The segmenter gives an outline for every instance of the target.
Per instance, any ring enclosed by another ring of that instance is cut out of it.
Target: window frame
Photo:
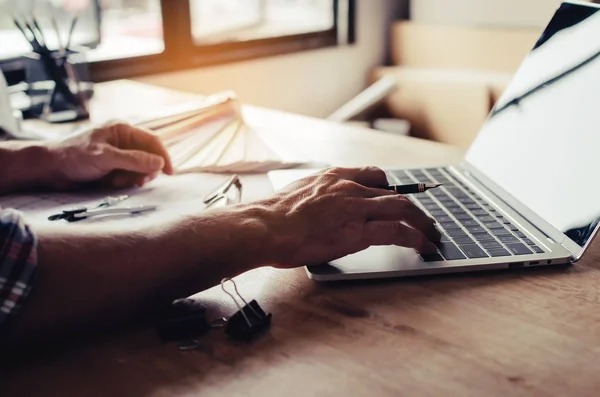
[[[267,57],[354,43],[356,38],[356,0],[334,0],[334,25],[330,30],[235,42],[204,45],[196,45],[192,34],[190,6],[189,1],[179,0],[161,0],[164,49],[163,53],[133,57],[89,62],[91,81],[100,82],[216,65]],[[20,80],[23,66],[19,60],[8,60],[0,64],[9,81]],[[347,3],[347,15],[340,15],[338,11],[342,2]],[[348,32],[340,32],[340,26],[347,26]],[[344,23],[340,25],[340,18],[344,18]],[[340,42],[342,37],[346,38],[344,43]]]

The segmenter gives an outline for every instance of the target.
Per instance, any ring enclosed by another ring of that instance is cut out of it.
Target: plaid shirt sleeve
[[[7,320],[16,313],[30,292],[36,272],[37,262],[37,241],[35,236],[23,220],[21,213],[15,210],[0,208],[0,332]]]

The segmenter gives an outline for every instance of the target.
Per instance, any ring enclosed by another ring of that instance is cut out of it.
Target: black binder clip
[[[225,293],[231,297],[239,310],[227,320],[225,327],[225,333],[233,339],[249,342],[255,337],[267,330],[270,326],[272,313],[265,313],[256,300],[252,300],[249,304],[239,293],[236,284],[232,279],[226,278],[221,281],[221,287]],[[241,306],[234,295],[225,289],[225,282],[232,282],[237,297],[243,302],[245,306]]]
[[[191,299],[180,299],[173,302],[161,317],[157,325],[157,332],[160,338],[164,341],[178,341],[197,337],[206,334],[211,328],[207,320],[206,309],[201,306]]]

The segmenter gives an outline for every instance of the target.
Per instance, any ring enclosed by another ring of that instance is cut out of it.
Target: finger
[[[86,183],[89,187],[97,189],[99,188],[104,189],[108,188],[113,189],[128,188],[136,185],[136,181],[141,177],[143,177],[143,175],[126,171],[118,170],[114,170],[107,175],[95,181]]]
[[[158,175],[158,174],[156,171],[155,173],[148,175],[143,175],[139,177],[136,181],[136,185],[140,187],[142,187],[149,182],[155,179]]]
[[[336,192],[348,197],[352,197],[371,198],[385,196],[394,196],[398,194],[396,192],[390,191],[380,189],[370,188],[353,181],[344,179],[336,180],[333,187]]]
[[[169,153],[161,141],[159,137],[154,134],[150,131],[127,124],[120,123],[115,126],[119,135],[128,135],[130,139],[122,141],[124,144],[121,149],[140,150],[163,157],[164,165],[162,171],[170,175],[174,173],[174,171]]]
[[[108,146],[104,148],[103,155],[98,162],[100,162],[99,167],[106,171],[119,170],[124,170],[146,175],[158,172],[164,167],[164,159],[158,155],[138,150],[124,150],[116,148],[112,146]]]
[[[144,180],[145,176],[138,174],[134,173],[124,172],[125,173],[120,173],[114,176],[109,182],[110,186],[114,188],[126,188],[136,186],[141,186],[140,181]]]
[[[377,167],[365,167],[361,168],[332,168],[324,171],[324,174],[328,174],[335,175],[343,179],[347,179],[368,187],[380,187],[388,185],[387,177],[384,171]]]
[[[146,176],[145,179],[146,179],[146,183],[151,181],[157,178],[159,174],[159,172],[155,172],[151,174]]]
[[[439,231],[435,226],[435,220],[431,218],[407,198],[401,195],[396,194],[391,196],[384,196],[371,198],[366,200],[367,204],[366,213],[368,219],[378,221],[401,221],[420,231],[432,241],[437,242],[441,239],[441,235]]]
[[[437,247],[427,239],[425,235],[419,231],[396,221],[372,221],[366,223],[363,230],[364,240],[370,245],[394,245],[416,249],[419,253],[436,253]]]

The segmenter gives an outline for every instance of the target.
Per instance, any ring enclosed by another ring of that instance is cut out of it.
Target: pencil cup
[[[45,54],[32,53],[24,56],[26,79],[28,86],[27,93],[31,100],[31,106],[26,116],[30,118],[38,118],[53,123],[77,121],[89,118],[88,102],[93,93],[93,85],[90,81],[87,63],[81,54],[71,52],[66,54],[56,51]]]

